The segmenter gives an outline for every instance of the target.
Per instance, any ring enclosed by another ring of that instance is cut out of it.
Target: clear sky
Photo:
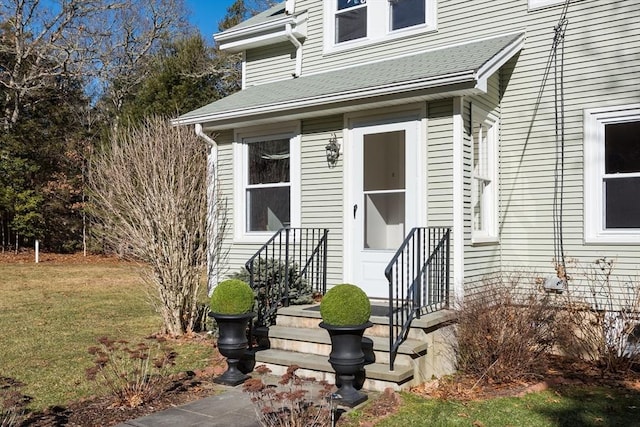
[[[213,40],[212,35],[218,31],[218,23],[224,16],[228,7],[235,1],[233,0],[186,0],[186,4],[190,11],[189,20],[193,25],[199,28],[206,41],[213,44]]]

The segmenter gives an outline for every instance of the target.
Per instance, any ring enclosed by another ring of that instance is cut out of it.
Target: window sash
[[[416,26],[421,25],[426,23],[426,2],[429,0],[389,0],[389,14],[390,30],[395,31]]]

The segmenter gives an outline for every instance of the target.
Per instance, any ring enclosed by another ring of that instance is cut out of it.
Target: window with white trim
[[[584,156],[585,242],[610,243],[637,243],[640,238],[640,104],[627,106],[611,107],[585,110],[584,137]]]
[[[234,144],[234,157],[239,164],[235,167],[236,238],[271,235],[282,227],[299,226],[298,202],[299,184],[299,149],[296,136],[292,134],[277,134],[256,136],[240,136],[239,141]]]
[[[436,26],[436,0],[325,0],[325,17],[327,30],[325,34],[325,49],[330,50],[345,47],[356,46],[396,37],[434,30]]]
[[[496,242],[498,238],[497,228],[498,218],[497,205],[498,195],[497,152],[498,128],[497,121],[479,108],[472,107],[472,133],[471,137],[472,147],[472,243]]]

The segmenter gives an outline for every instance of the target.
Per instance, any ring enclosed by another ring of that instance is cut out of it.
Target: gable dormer
[[[295,12],[292,0],[288,0],[277,4],[265,11],[223,32],[213,35],[221,50],[232,53],[244,53],[243,66],[243,87],[250,85],[299,76],[301,72],[302,62],[302,44],[307,36],[307,11]],[[247,64],[256,64],[251,70],[247,70]],[[252,73],[254,68],[256,72]]]

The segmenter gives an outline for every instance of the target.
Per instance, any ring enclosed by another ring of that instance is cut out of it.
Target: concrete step
[[[310,305],[295,305],[279,308],[276,322],[278,326],[284,326],[306,328],[317,328],[322,319],[319,310],[319,304],[312,304]],[[425,332],[446,323],[450,322],[454,319],[455,315],[452,310],[441,310],[436,312],[425,314],[419,319],[414,319],[408,334],[408,339],[423,340],[425,336]],[[366,335],[372,337],[372,336],[389,337],[389,318],[385,316],[381,316],[371,315],[370,320],[374,325],[366,330]],[[378,306],[374,306],[372,310],[373,313],[385,310],[385,307]]]
[[[308,353],[302,353],[275,349],[259,350],[255,354],[256,365],[264,364],[269,367],[274,375],[282,375],[289,366],[296,365],[300,367],[299,374],[304,376],[313,377],[319,380],[335,381],[333,370],[328,360],[328,356]],[[388,364],[373,363],[365,366],[366,380],[363,389],[382,391],[388,387],[399,390],[403,384],[412,379],[414,374],[414,367],[396,364],[394,371],[390,371]]]
[[[318,328],[299,328],[275,325],[269,328],[269,336],[271,343],[271,348],[280,348],[287,350],[292,350],[301,351],[296,348],[283,348],[276,345],[286,341],[293,343],[302,343],[317,344],[317,352],[308,348],[308,352],[329,356],[331,342],[329,335],[324,329]],[[422,340],[412,339],[407,339],[399,348],[398,353],[416,357],[426,352],[428,347],[427,341]],[[389,341],[388,337],[370,336],[366,330],[364,336],[373,341],[373,349],[377,355],[380,353],[388,353],[390,349]]]

